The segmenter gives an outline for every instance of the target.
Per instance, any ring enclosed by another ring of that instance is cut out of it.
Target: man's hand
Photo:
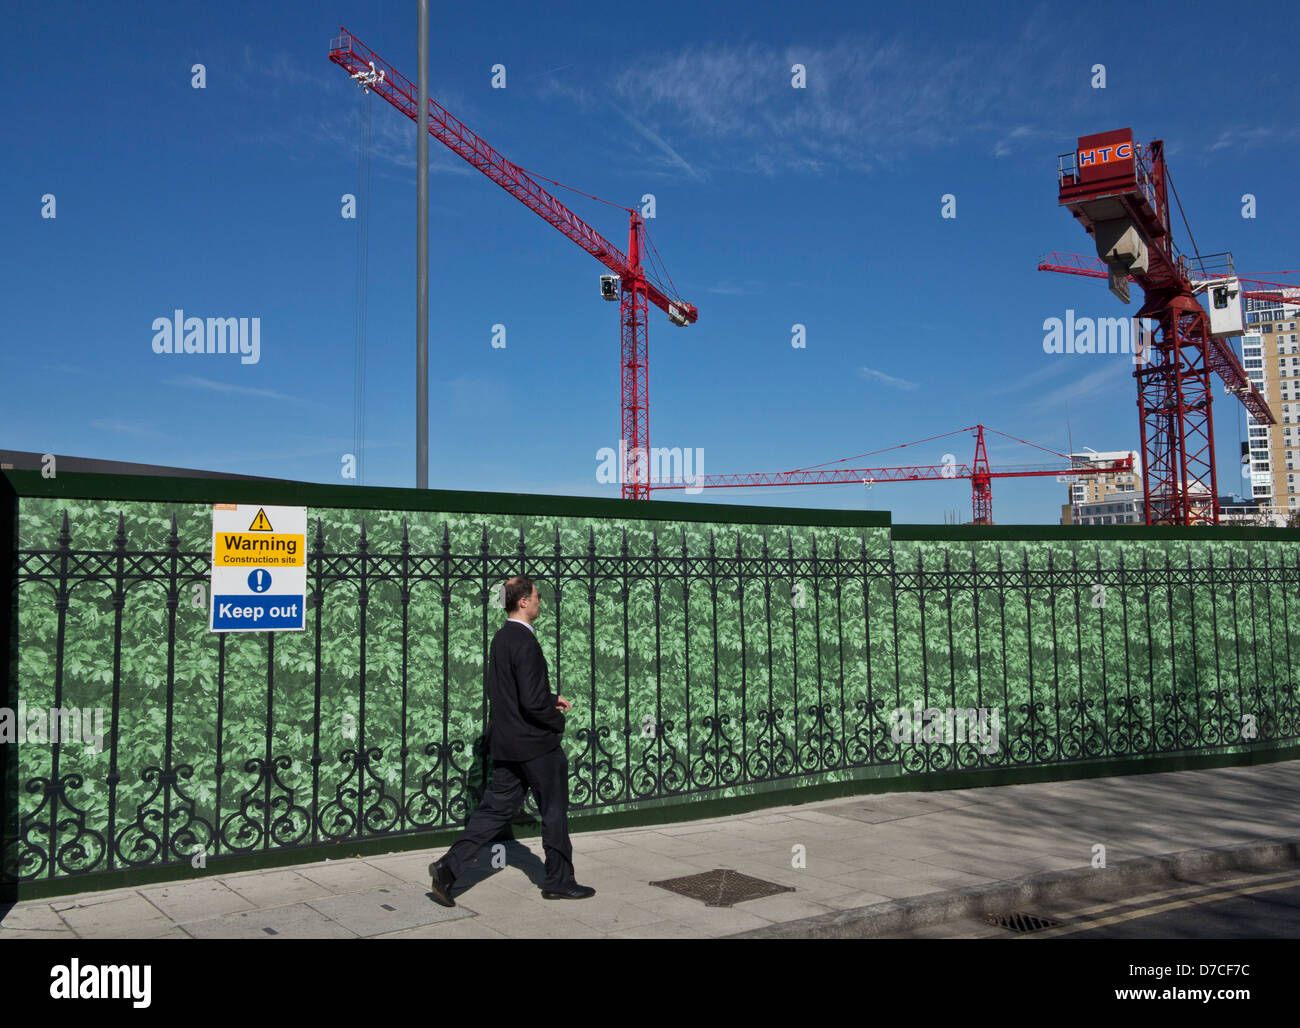
[[[571,702],[563,697],[559,696],[559,701],[556,707],[556,709],[567,713],[573,706]]]

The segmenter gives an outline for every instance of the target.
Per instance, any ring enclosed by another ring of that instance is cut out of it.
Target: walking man
[[[532,579],[522,575],[510,579],[505,586],[505,605],[508,618],[491,642],[486,677],[490,706],[487,740],[493,763],[492,779],[481,804],[471,815],[460,838],[429,868],[435,900],[446,907],[455,906],[450,890],[468,862],[511,820],[531,787],[542,815],[546,878],[542,893],[544,899],[583,899],[595,895],[595,889],[575,883],[567,821],[568,791],[568,763],[560,742],[570,701],[550,692],[548,666],[531,624],[539,614],[540,596]]]

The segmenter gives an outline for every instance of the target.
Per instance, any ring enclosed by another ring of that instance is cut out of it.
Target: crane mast
[[[1215,255],[1217,265],[1197,255],[1198,278],[1193,278],[1191,263],[1173,246],[1169,199],[1170,181],[1161,140],[1144,147],[1135,143],[1130,127],[1078,138],[1076,149],[1058,158],[1058,205],[1067,207],[1093,239],[1115,295],[1128,304],[1130,281],[1136,282],[1146,295],[1137,316],[1157,322],[1148,359],[1136,368],[1145,509],[1147,524],[1187,525],[1219,523],[1219,508],[1213,432],[1211,374],[1217,374],[1257,419],[1268,425],[1276,422],[1265,400],[1249,379],[1227,340],[1241,333],[1241,291],[1230,254]],[[1211,298],[1209,313],[1197,299],[1204,292]]]

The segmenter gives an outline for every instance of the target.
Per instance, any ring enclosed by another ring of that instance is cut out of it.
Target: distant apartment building
[[[1138,506],[1138,522],[1144,522],[1141,485],[1141,456],[1135,451],[1110,451],[1100,452],[1089,449],[1085,452],[1069,454],[1072,464],[1076,466],[1098,463],[1110,463],[1133,457],[1133,470],[1122,472],[1104,472],[1063,477],[1069,480],[1067,503],[1062,506],[1061,524],[1082,524],[1127,523],[1127,518],[1123,521],[1097,521],[1092,519],[1129,513],[1118,508],[1132,501],[1130,494],[1136,494]],[[1099,506],[1117,508],[1103,512],[1092,509]],[[1079,512],[1077,521],[1075,515],[1076,508]]]
[[[1260,503],[1252,497],[1232,496],[1219,496],[1220,518],[1220,525],[1279,525],[1280,521],[1276,511],[1272,506]]]
[[[1101,501],[1065,505],[1062,509],[1062,524],[1097,525],[1130,524],[1145,524],[1145,516],[1143,494],[1140,489],[1112,492]]]
[[[1241,340],[1242,362],[1247,374],[1267,401],[1278,423],[1269,427],[1247,413],[1250,499],[1280,520],[1295,512],[1300,501],[1297,467],[1300,461],[1300,290],[1288,290],[1286,296],[1297,295],[1296,304],[1247,298],[1244,302],[1245,332]]]

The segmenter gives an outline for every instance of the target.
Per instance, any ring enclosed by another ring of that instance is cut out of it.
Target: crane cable
[[[675,300],[681,301],[681,295],[678,291],[651,238],[647,226],[644,230],[647,243],[653,255],[656,265],[667,281],[670,289],[664,289],[662,282],[655,282],[661,291],[673,296]]]
[[[649,248],[646,255],[647,260],[663,278],[647,276],[661,291],[672,296],[680,302],[681,298],[649,235],[648,228],[643,221],[643,233]],[[578,190],[563,183],[532,171],[512,162],[508,162],[517,170],[532,178],[540,180],[584,197],[629,213],[635,213],[634,209],[606,200],[595,195]],[[664,287],[663,282],[666,278],[671,290]]]
[[[1184,209],[1166,163],[1165,170],[1165,177],[1169,184],[1190,242],[1198,264],[1200,265],[1202,275],[1205,279],[1210,277],[1205,270],[1204,261],[1199,252],[1199,248],[1191,231]]]
[[[513,162],[507,161],[512,167],[530,177],[541,180],[587,198],[606,204],[629,213],[633,213],[633,209],[603,199],[597,196],[575,189],[557,181],[528,170]]]
[[[921,439],[822,463],[794,469],[788,473],[805,472],[866,457],[928,442],[958,434],[975,431],[978,426],[969,426],[948,432]],[[1069,455],[1009,434],[984,426],[985,432],[995,434],[1019,443],[1042,450],[1055,456],[1065,458],[1073,467],[1075,463]]]
[[[789,473],[808,471],[869,456],[907,447],[961,433],[975,430],[975,426],[970,426],[907,443],[898,444],[880,449],[805,467],[794,469]]]

